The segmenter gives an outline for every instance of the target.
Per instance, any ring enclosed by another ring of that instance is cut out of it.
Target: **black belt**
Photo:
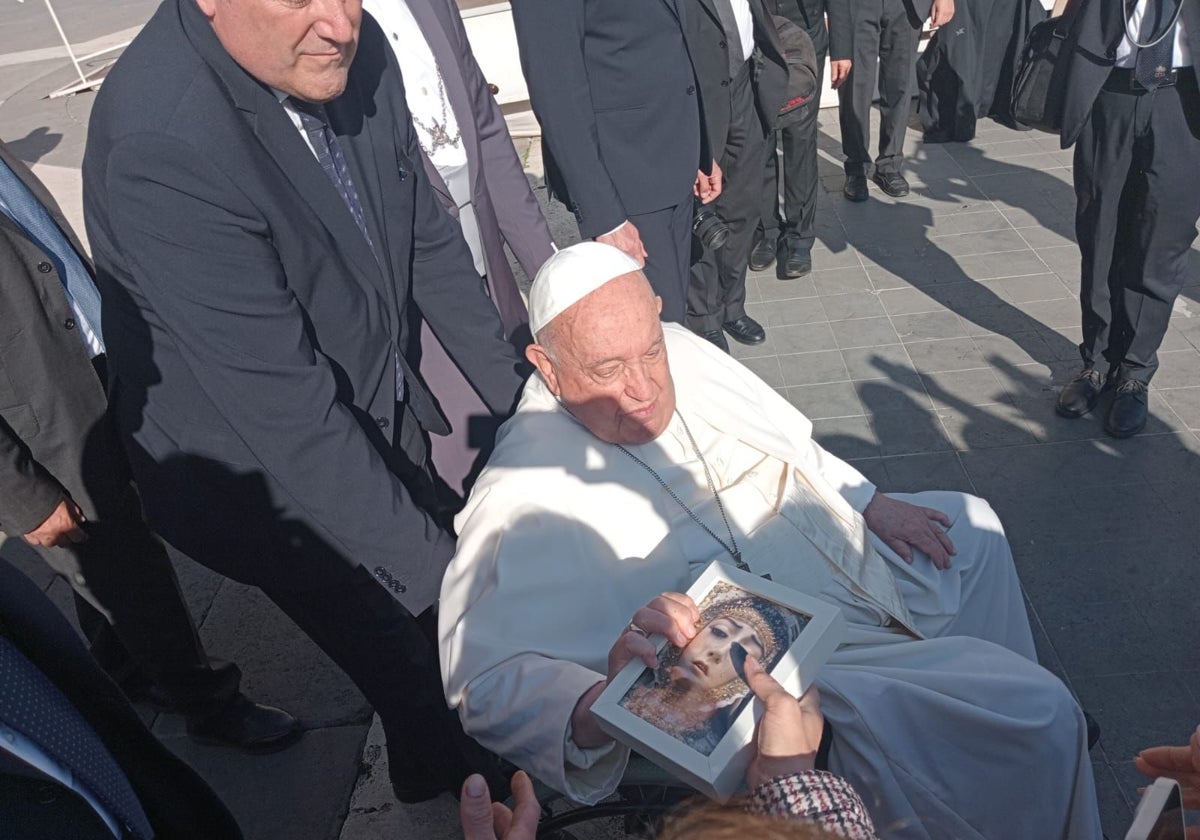
[[[1149,90],[1137,80],[1134,68],[1118,68],[1113,68],[1103,86],[1107,90],[1117,92],[1130,92],[1143,93]],[[1181,74],[1192,72],[1192,67],[1171,68],[1158,83],[1158,87],[1168,87],[1176,85]]]

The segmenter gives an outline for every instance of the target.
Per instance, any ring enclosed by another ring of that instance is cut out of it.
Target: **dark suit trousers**
[[[631,214],[628,219],[636,226],[648,256],[644,272],[656,294],[662,298],[663,304],[661,317],[663,321],[684,323],[687,310],[688,269],[691,257],[691,227],[694,214],[693,196],[690,191],[676,205],[662,210],[641,214]]]
[[[809,114],[802,123],[775,131],[768,144],[759,228],[768,238],[778,237],[781,232],[791,247],[810,250],[815,238],[813,232],[819,183],[817,145],[817,117],[828,44],[828,33],[823,22],[810,35],[816,49],[818,71],[816,97],[807,107]],[[779,198],[780,189],[779,176],[782,169],[782,213]],[[779,159],[782,149],[782,167]]]
[[[87,541],[67,548],[38,548],[39,554],[74,587],[78,619],[97,659],[116,679],[123,680],[141,671],[165,696],[173,710],[198,717],[218,710],[239,694],[240,670],[230,662],[210,663],[201,645],[170,560],[162,542],[150,530],[141,515],[140,502],[132,486],[127,486],[127,496],[116,506],[117,514],[89,523]]]
[[[456,714],[448,709],[442,686],[436,639],[436,620],[432,608],[416,618],[366,568],[330,563],[322,572],[321,584],[315,586],[265,575],[254,581],[354,682],[379,715],[385,732],[392,783],[401,788],[421,788],[432,784],[460,767],[464,737]],[[436,505],[428,466],[427,438],[410,410],[402,405],[397,407],[394,446],[403,452],[411,468],[401,476],[416,502],[428,508]],[[403,544],[394,549],[403,553]]]
[[[731,112],[729,131],[719,162],[723,173],[723,191],[713,204],[715,211],[731,230],[724,246],[718,250],[704,249],[693,261],[688,296],[688,327],[698,331],[720,330],[722,324],[745,316],[745,283],[750,249],[760,210],[763,169],[768,143],[756,108],[751,69],[752,61],[730,82]],[[699,243],[692,246],[699,251]]]
[[[1076,144],[1073,174],[1077,200],[1076,231],[1081,253],[1082,360],[1089,368],[1102,356],[1110,366],[1120,364],[1122,377],[1149,383],[1158,366],[1157,351],[1168,327],[1173,304],[1186,279],[1189,249],[1197,234],[1196,225],[1200,210],[1200,98],[1193,70],[1180,71],[1178,85],[1144,94],[1128,90],[1127,74],[1115,74],[1098,96]]]
[[[903,159],[903,145],[913,97],[916,92],[913,70],[922,22],[913,20],[904,0],[853,0],[852,12],[854,32],[852,70],[839,90],[839,117],[846,174],[867,174],[870,161],[870,122],[871,108],[877,78],[881,105],[879,153],[875,160],[876,170],[885,173],[899,172]]]

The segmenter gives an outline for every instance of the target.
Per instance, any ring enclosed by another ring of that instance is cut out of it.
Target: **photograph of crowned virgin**
[[[660,655],[658,668],[647,668],[619,702],[623,708],[700,753],[709,756],[751,695],[741,667],[746,655],[755,656],[769,673],[809,621],[807,617],[722,580],[715,585],[699,603],[702,628],[684,649],[669,644]]]

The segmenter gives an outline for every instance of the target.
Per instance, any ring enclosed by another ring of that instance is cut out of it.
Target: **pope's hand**
[[[820,710],[819,692],[812,686],[798,701],[770,676],[755,657],[747,657],[745,665],[746,678],[750,687],[765,706],[765,711],[758,724],[753,746],[755,751],[746,773],[747,788],[752,791],[760,785],[774,779],[813,769],[824,726],[824,720]]]
[[[668,592],[656,597],[635,613],[631,622],[609,651],[606,680],[595,685],[579,699],[572,714],[572,738],[577,746],[585,749],[600,746],[611,740],[599,726],[591,712],[591,707],[606,685],[630,662],[640,659],[648,669],[658,667],[656,646],[648,639],[650,635],[661,634],[678,647],[685,647],[698,631],[700,613],[694,601],[685,594]]]
[[[934,509],[910,504],[877,492],[863,512],[868,527],[909,564],[913,563],[913,548],[928,555],[936,568],[943,570],[950,568],[951,558],[956,553],[953,543],[943,529],[952,526],[948,515]]]

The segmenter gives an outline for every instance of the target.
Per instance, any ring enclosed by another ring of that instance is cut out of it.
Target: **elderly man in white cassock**
[[[683,593],[712,559],[733,563],[841,607],[850,626],[846,639],[818,676],[823,711],[835,731],[829,767],[859,790],[883,836],[898,838],[1101,838],[1084,715],[1060,680],[1039,666],[1010,551],[1000,523],[985,500],[956,492],[883,495],[856,470],[815,443],[810,420],[742,365],[681,327],[659,322],[659,302],[633,260],[603,243],[583,243],[556,253],[537,274],[530,296],[531,326],[537,342],[526,353],[537,368],[457,523],[460,540],[441,592],[440,637],[445,688],[468,734],[578,802],[592,804],[615,790],[630,753],[600,731],[590,707],[607,682],[634,657],[653,665],[655,651],[641,631],[662,633],[682,648],[696,632],[696,606]]]

